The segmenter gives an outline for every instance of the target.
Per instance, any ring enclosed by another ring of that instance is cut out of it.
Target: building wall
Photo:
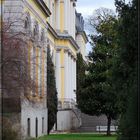
[[[53,51],[53,60],[55,68],[56,78],[56,86],[58,93],[58,97],[61,102],[64,102],[65,99],[74,99],[75,101],[76,79],[76,57],[77,49],[75,49],[68,39],[64,39],[56,38],[49,32],[48,34],[49,46],[51,46],[52,53]],[[73,39],[75,39],[75,6],[72,4],[76,2],[75,1],[67,0],[68,1],[62,0],[57,0],[53,1],[45,1],[49,8],[52,13],[52,14],[49,19],[48,22],[58,35],[63,37],[63,35],[65,36],[69,36],[69,35],[73,36]],[[55,20],[55,27],[54,24],[51,24],[51,19],[54,14]],[[51,6],[53,2],[55,6],[55,10],[52,9]],[[68,21],[72,21],[70,25]],[[67,62],[66,60],[67,58]]]
[[[47,126],[48,116],[48,111],[44,105],[39,103],[35,105],[36,104],[33,104],[26,100],[25,99],[22,103],[21,117],[22,131],[23,135],[26,136],[36,137],[41,136],[47,134],[47,130],[48,128],[47,129],[48,124]],[[29,133],[28,131],[28,127],[31,127],[30,128],[30,134],[27,133]],[[30,126],[29,126],[28,121],[29,118],[30,120]],[[38,124],[37,124],[36,120],[36,119],[38,120]],[[46,104],[45,101],[44,104]],[[37,125],[38,125],[39,126],[35,126]]]
[[[31,136],[35,137],[35,119],[38,118],[38,136],[42,136],[41,124],[42,126],[41,118],[44,117],[44,121],[47,122],[47,109],[46,103],[47,89],[47,54],[47,47],[50,47],[53,63],[54,61],[56,80],[56,86],[58,94],[58,99],[62,109],[67,103],[70,104],[69,108],[76,104],[76,57],[79,47],[84,48],[85,46],[82,36],[78,35],[76,41],[76,32],[75,23],[76,25],[75,16],[76,16],[75,11],[75,6],[76,0],[43,0],[51,13],[50,18],[45,13],[40,7],[37,3],[37,1],[31,0],[15,0],[11,2],[11,0],[4,0],[10,5],[8,6],[13,8],[13,14],[17,16],[22,18],[22,22],[18,22],[21,24],[15,26],[15,30],[19,31],[19,29],[27,35],[26,37],[28,46],[27,52],[28,58],[28,71],[30,74],[31,78],[35,83],[35,89],[31,90],[28,90],[28,96],[29,102],[24,99],[20,106],[22,107],[21,112],[22,124],[25,130],[25,135],[27,135],[27,120],[30,119],[30,126]],[[58,121],[61,120],[62,123],[58,123],[58,128],[62,128],[61,124],[63,123],[63,130],[64,129],[68,130],[71,126],[70,122],[75,114],[71,115],[71,111],[59,111],[57,117]],[[29,28],[25,30],[25,22],[28,19]],[[48,132],[47,131],[47,123],[46,124],[44,129],[44,133]],[[44,35],[43,40],[41,40],[43,33]],[[34,36],[35,30],[37,35]],[[50,27],[53,30],[49,30]],[[84,50],[81,51],[84,53]],[[63,119],[60,118],[63,116]]]
[[[71,125],[71,111],[58,111],[57,116],[58,120],[57,118],[57,130],[62,130],[60,131],[64,130],[62,131],[67,130],[71,130],[72,126]]]
[[[57,114],[57,119],[58,117],[57,122],[57,130],[60,131],[68,131],[73,130],[79,127],[80,127],[81,122],[80,122],[79,118],[75,115],[74,110],[59,110]]]
[[[42,136],[43,134],[47,134],[47,118],[48,118],[46,102],[47,88],[47,84],[46,86],[47,80],[47,37],[46,39],[47,31],[47,26],[46,21],[47,17],[44,15],[40,9],[37,4],[32,1],[26,1],[24,11],[29,13],[31,18],[31,31],[33,34],[35,26],[34,28],[36,21],[38,24],[38,29],[37,34],[38,32],[38,37],[32,42],[33,41],[30,42],[29,51],[29,57],[28,55],[29,63],[29,70],[32,78],[35,83],[36,87],[35,91],[29,91],[30,96],[30,100],[34,102],[32,105],[32,103],[23,101],[22,104],[21,121],[25,129],[25,133],[24,133],[27,137],[27,119],[30,119],[30,136],[35,137]],[[44,31],[44,39],[41,43],[41,32]],[[34,8],[35,10],[35,11],[33,10]],[[38,125],[36,124],[37,122],[38,124]]]
[[[51,15],[48,19],[49,24],[57,31],[60,33],[63,33],[71,35],[75,40],[75,0],[44,0],[44,1],[49,8],[52,14]]]
[[[53,1],[45,1],[46,3],[50,5],[49,7],[52,14],[48,20],[48,22],[50,25],[55,31],[59,36],[58,38],[54,37],[52,33],[50,31],[48,34],[49,46],[51,46],[51,51],[53,55],[53,60],[55,68],[56,82],[56,89],[57,87],[59,105],[57,105],[62,107],[67,106],[66,104],[71,104],[76,102],[76,93],[75,95],[76,87],[76,55],[78,50],[66,37],[72,36],[73,39],[75,43],[75,6],[72,4],[76,2],[75,1],[67,0],[57,0]],[[69,130],[71,126],[71,124],[70,120],[72,120],[72,118],[71,111],[63,111],[59,111],[57,117],[58,126],[59,130],[64,129],[62,130]],[[51,24],[51,19],[54,14],[56,24]],[[51,6],[53,2],[55,6],[55,10],[51,9]],[[62,127],[62,122],[63,124],[63,129]],[[61,123],[58,122],[61,120]],[[64,116],[63,117],[63,118],[60,117]]]
[[[64,99],[68,100],[73,99],[73,100],[75,99],[75,95],[74,90],[76,90],[76,78],[75,80],[76,72],[76,61],[75,57],[69,50],[69,49],[58,48],[56,51],[56,77],[58,93],[58,98],[63,102]]]
[[[47,134],[47,118],[48,118],[46,102],[47,88],[47,84],[46,86],[47,80],[47,37],[46,39],[47,31],[47,15],[43,12],[42,11],[40,7],[36,1],[28,0],[23,1],[21,0],[15,0],[13,1],[9,0],[5,0],[3,4],[4,9],[3,14],[4,15],[3,19],[6,23],[10,18],[9,22],[13,22],[16,23],[11,26],[11,30],[14,33],[20,33],[20,32],[25,34],[22,39],[26,42],[27,46],[26,53],[25,51],[27,58],[27,70],[29,77],[34,84],[29,88],[31,89],[27,88],[23,92],[27,94],[26,99],[25,96],[21,96],[21,125],[24,131],[23,132],[24,136],[27,136],[27,119],[30,119],[30,135],[28,136],[36,137],[35,132],[35,119],[37,118],[38,123],[37,130],[38,128],[37,136],[40,136],[44,134]],[[42,130],[42,126],[43,128],[44,126],[43,131]],[[25,100],[28,99],[27,101]]]
[[[56,32],[60,37],[56,38],[51,34],[51,32],[48,33],[49,45],[52,49],[53,55],[53,60],[55,68],[56,80],[56,86],[58,94],[58,99],[59,103],[58,105],[59,111],[57,115],[57,124],[58,130],[70,130],[70,129],[75,126],[71,124],[72,119],[76,127],[78,127],[80,123],[77,119],[77,118],[73,112],[72,114],[72,107],[76,105],[76,57],[78,50],[68,39],[62,39],[71,35],[74,41],[79,47],[82,52],[83,56],[86,42],[84,39],[84,37],[79,34],[76,39],[77,32],[76,34],[76,28],[75,26],[76,22],[75,3],[76,5],[75,0],[61,0],[51,1],[47,0],[49,1],[45,1],[49,6],[50,10],[52,13],[48,21],[51,26]],[[51,19],[54,14],[56,24],[51,24]],[[52,3],[54,3],[56,9],[54,11],[51,7]],[[67,108],[71,109],[69,111],[65,110],[63,110],[63,108]]]
[[[79,51],[82,55],[84,60],[87,61],[85,57],[86,53],[86,44],[88,41],[88,39],[84,30],[84,20],[81,14],[82,13],[77,13],[77,10],[76,12],[76,41],[79,47]]]
[[[86,60],[85,55],[86,57],[86,43],[82,35],[81,34],[77,34],[76,36],[76,40],[77,44],[81,47],[80,48],[79,50],[82,55],[84,60]]]

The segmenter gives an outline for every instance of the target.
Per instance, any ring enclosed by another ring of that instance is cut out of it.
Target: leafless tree
[[[114,11],[111,9],[106,8],[102,7],[100,8],[95,10],[92,15],[88,17],[87,21],[87,25],[89,29],[89,31],[91,31],[95,33],[96,33],[96,29],[99,24],[100,26],[102,22],[105,22],[109,20],[109,18],[115,17],[116,16]]]
[[[1,69],[1,93],[4,100],[3,104],[8,104],[8,106],[12,105],[14,107],[20,109],[20,101],[23,97],[29,100],[29,95],[31,92],[35,93],[36,91],[36,84],[30,74],[30,69],[29,67],[31,62],[34,65],[36,65],[33,60],[37,56],[34,57],[29,59],[29,43],[31,38],[30,37],[30,33],[24,30],[25,22],[25,16],[24,14],[20,14],[20,16],[14,15],[10,10],[6,16],[6,21],[4,18],[1,24],[1,36],[2,34],[1,43],[1,61],[0,65]],[[2,111],[6,111],[5,107]],[[2,16],[5,17],[5,15]]]

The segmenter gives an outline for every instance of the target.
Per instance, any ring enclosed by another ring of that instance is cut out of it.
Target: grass
[[[40,137],[38,140],[116,140],[116,135],[108,136],[101,134],[50,134],[52,135]]]

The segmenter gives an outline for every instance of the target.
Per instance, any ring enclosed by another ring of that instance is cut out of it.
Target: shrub
[[[12,124],[9,118],[3,117],[2,120],[2,140],[20,140],[18,133],[19,132],[15,130],[17,129],[13,129]]]

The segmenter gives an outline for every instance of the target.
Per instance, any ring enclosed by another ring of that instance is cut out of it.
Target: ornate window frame
[[[38,39],[39,35],[39,25],[37,21],[34,22],[33,31],[33,35],[34,39]]]
[[[26,31],[30,31],[31,27],[31,18],[29,13],[26,13],[25,15],[24,24],[24,28]]]

